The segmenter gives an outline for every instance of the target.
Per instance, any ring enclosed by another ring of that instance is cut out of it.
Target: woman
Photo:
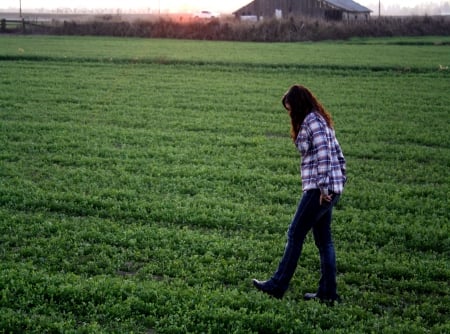
[[[296,212],[287,232],[287,241],[284,253],[277,270],[269,280],[263,281],[253,280],[254,287],[276,298],[282,298],[294,273],[301,253],[304,240],[308,232],[312,229],[315,242],[320,254],[321,276],[317,292],[303,295],[306,300],[317,299],[323,301],[337,301],[339,298],[336,285],[336,265],[335,252],[331,232],[332,210],[342,193],[346,179],[346,163],[340,145],[336,139],[331,116],[311,92],[306,88],[300,85],[293,85],[282,98],[282,104],[289,113],[291,121],[291,137],[301,155],[301,173],[303,194]]]

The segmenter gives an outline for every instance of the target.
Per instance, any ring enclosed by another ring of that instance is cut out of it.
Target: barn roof
[[[324,0],[329,4],[341,9],[351,12],[370,12],[371,10],[351,0]]]

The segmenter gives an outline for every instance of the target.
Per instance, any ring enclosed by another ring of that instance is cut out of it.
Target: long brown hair
[[[285,94],[282,99],[283,106],[287,109],[287,103],[290,107],[289,113],[291,120],[291,137],[294,142],[296,141],[301,126],[307,114],[308,114],[314,111],[318,112],[324,119],[329,127],[333,128],[334,124],[331,116],[312,93],[312,92],[302,85],[293,85]]]

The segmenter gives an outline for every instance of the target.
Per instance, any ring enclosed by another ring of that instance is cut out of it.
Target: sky
[[[231,0],[221,1],[201,0],[128,0],[126,1],[120,0],[23,0],[0,0],[0,10],[5,10],[9,8],[19,8],[21,1],[22,10],[44,8],[48,9],[65,8],[102,8],[145,9],[155,11],[175,13],[180,12],[194,12],[200,10],[208,10],[225,14],[230,13],[251,2],[253,0]],[[381,1],[382,7],[396,6],[410,8],[420,4],[428,4],[432,3],[438,5],[449,1],[436,0],[354,0],[362,5],[372,9],[378,8],[378,2]]]

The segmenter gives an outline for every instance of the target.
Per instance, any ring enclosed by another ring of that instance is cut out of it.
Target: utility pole
[[[381,0],[379,0],[379,17],[381,17]]]
[[[23,1],[19,0],[19,17],[22,18],[22,9],[21,2]]]

